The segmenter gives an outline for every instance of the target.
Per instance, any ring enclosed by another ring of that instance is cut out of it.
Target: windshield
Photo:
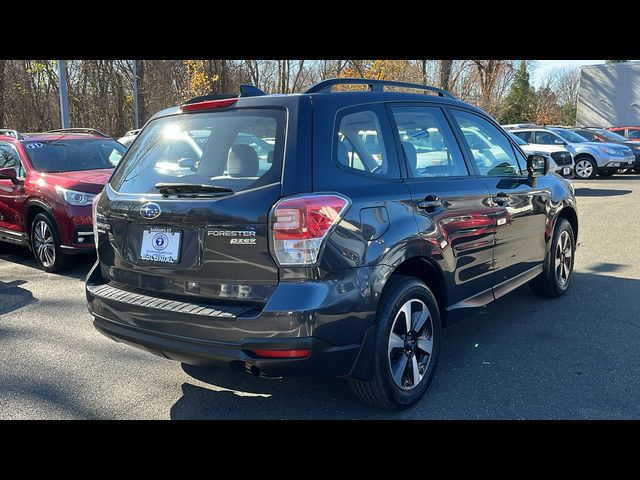
[[[510,137],[519,145],[527,145],[528,143],[521,138],[514,134],[509,132]]]
[[[624,137],[620,135],[610,131],[604,130],[596,130],[595,132],[599,135],[603,137],[607,140],[616,143],[623,142],[627,142],[628,140]]]
[[[236,192],[274,183],[280,181],[285,122],[285,111],[272,109],[235,109],[231,110],[176,115],[153,120],[138,136],[137,140],[131,147],[123,163],[113,175],[110,184],[115,190],[124,193],[157,193],[155,185],[159,183],[172,183],[210,185],[229,188]],[[275,139],[273,145],[264,139]]]
[[[127,148],[113,139],[74,139],[72,140],[49,140],[27,141],[23,143],[27,156],[35,169],[40,172],[46,173],[80,171],[99,169],[108,169],[116,167]]]
[[[582,136],[574,132],[568,130],[560,129],[548,129],[561,137],[566,141],[570,143],[579,143],[588,142],[588,140]]]

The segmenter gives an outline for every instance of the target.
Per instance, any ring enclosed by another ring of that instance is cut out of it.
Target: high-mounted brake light
[[[238,98],[232,98],[230,99],[212,100],[189,104],[181,105],[180,108],[183,111],[192,111],[213,109],[220,108],[225,108],[230,106],[237,102]]]
[[[315,264],[324,241],[332,229],[342,218],[349,205],[349,199],[335,194],[323,194],[286,198],[280,201],[273,208],[271,218],[271,227],[274,252],[279,265],[298,265],[302,266]]]

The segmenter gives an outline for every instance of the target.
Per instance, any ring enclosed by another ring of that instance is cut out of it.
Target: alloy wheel
[[[569,280],[571,274],[572,260],[572,249],[570,237],[568,231],[563,231],[560,236],[556,245],[555,260],[555,273],[557,282],[560,286],[564,286]]]
[[[56,254],[53,234],[49,226],[46,222],[41,220],[36,223],[34,227],[34,247],[37,258],[44,267],[49,268],[55,263],[56,258]]]
[[[433,320],[428,308],[424,302],[415,298],[405,302],[396,315],[389,335],[388,350],[388,361],[394,383],[403,390],[410,390],[418,386],[424,377],[429,365],[433,348]]]
[[[577,175],[581,178],[586,178],[590,177],[593,173],[593,165],[587,160],[581,160],[576,163],[575,167],[575,171]]]

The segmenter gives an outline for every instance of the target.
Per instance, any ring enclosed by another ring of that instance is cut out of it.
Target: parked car
[[[621,168],[627,168],[635,163],[635,158],[631,149],[623,145],[608,143],[589,142],[586,138],[568,129],[552,127],[528,127],[508,130],[530,144],[535,145],[558,145],[563,146],[572,153],[575,162],[574,171],[576,178],[587,179],[593,179],[597,174],[603,176],[611,176]]]
[[[615,127],[610,127],[606,129],[620,135],[626,138],[631,141],[640,142],[640,126],[619,126]]]
[[[612,131],[604,129],[592,127],[578,127],[570,129],[592,142],[607,143],[613,143],[625,145],[632,149],[635,158],[635,162],[633,168],[623,169],[623,172],[629,170],[634,170],[640,174],[640,143],[627,140],[626,138]]]
[[[128,131],[124,134],[125,135],[117,140],[122,144],[127,147],[129,147],[136,137],[141,130],[142,129],[134,129],[132,130]]]
[[[34,134],[21,134],[15,130],[1,129],[0,134],[0,241],[26,246],[30,248],[40,266],[47,272],[57,271],[66,266],[69,254],[96,254],[93,238],[91,203],[95,195],[101,191],[126,149],[114,139],[92,129],[67,129]]]
[[[510,135],[513,139],[527,155],[538,155],[546,157],[549,165],[549,170],[558,174],[566,178],[573,178],[573,158],[570,152],[565,148],[559,145],[531,145],[511,132]]]
[[[535,293],[549,297],[561,297],[570,286],[578,231],[576,200],[571,182],[547,173],[546,157],[525,154],[488,114],[439,89],[421,85],[366,79],[332,79],[319,83],[300,95],[266,95],[254,87],[242,86],[239,98],[204,98],[159,112],[148,122],[93,205],[98,261],[86,279],[86,295],[94,326],[106,336],[174,360],[199,365],[220,364],[262,376],[323,375],[347,377],[357,397],[381,408],[398,409],[410,406],[424,394],[434,374],[441,347],[441,329],[455,312],[486,304],[528,282]],[[154,168],[159,161],[180,162],[179,154],[166,156],[179,137],[208,128],[215,132],[197,160],[197,168],[184,176]],[[275,139],[268,169],[261,169],[257,147],[236,142],[241,135]],[[430,161],[421,163],[415,143],[403,138],[427,138],[436,143],[422,142]],[[331,92],[332,87],[345,84],[369,85],[369,91]],[[436,95],[384,91],[387,86],[422,90]],[[489,145],[468,142],[465,131],[477,132]]]

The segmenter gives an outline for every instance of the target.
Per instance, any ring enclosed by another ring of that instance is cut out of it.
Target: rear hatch
[[[226,108],[178,114],[153,120],[141,133],[118,167],[98,204],[97,213],[98,230],[103,228],[107,241],[99,241],[99,256],[103,277],[117,287],[168,299],[190,297],[194,302],[225,303],[260,306],[266,303],[278,282],[278,269],[269,252],[268,215],[271,207],[281,195],[281,179],[287,111],[276,108]]]

